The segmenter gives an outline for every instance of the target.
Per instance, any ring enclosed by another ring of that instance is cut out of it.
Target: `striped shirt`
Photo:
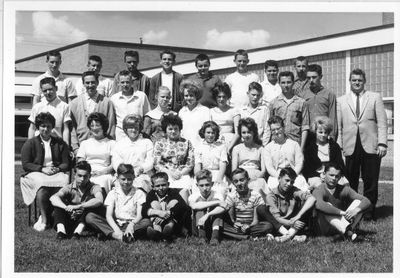
[[[254,214],[254,209],[260,205],[265,204],[261,196],[258,192],[253,191],[249,190],[249,198],[241,198],[239,194],[235,190],[227,195],[226,202],[229,210],[233,206],[236,218],[235,222],[238,222],[244,224],[251,224],[253,220]]]

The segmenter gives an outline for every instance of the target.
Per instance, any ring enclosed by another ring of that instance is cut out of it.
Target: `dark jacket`
[[[318,148],[315,136],[312,136],[305,147],[304,154],[304,164],[303,168],[302,173],[306,179],[313,177],[320,176],[320,174],[316,171],[322,167],[322,163],[318,156]],[[341,150],[339,146],[333,139],[329,138],[328,142],[329,146],[329,152],[330,162],[334,162],[338,164],[342,169],[343,174],[345,170],[344,160],[343,162],[342,154]]]
[[[22,166],[25,171],[25,175],[31,172],[40,172],[43,166],[44,158],[44,145],[39,135],[27,140],[24,144],[22,148],[21,153]],[[64,142],[62,138],[58,137],[51,136],[51,140],[50,145],[53,164],[55,167],[59,167],[61,172],[65,172],[69,170],[71,165],[70,158],[70,154],[68,145]]]
[[[183,79],[183,75],[174,71],[172,71],[173,77],[173,85],[171,95],[172,99],[171,100],[172,105],[171,110],[178,112],[182,106],[183,96],[179,91],[180,84]],[[156,96],[158,89],[162,84],[161,72],[151,78],[150,83],[150,88],[148,97],[151,107],[151,109],[154,109],[158,105]]]

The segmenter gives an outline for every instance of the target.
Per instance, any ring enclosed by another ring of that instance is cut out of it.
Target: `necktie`
[[[360,112],[360,95],[358,94],[356,94],[356,114],[357,118],[359,118]]]

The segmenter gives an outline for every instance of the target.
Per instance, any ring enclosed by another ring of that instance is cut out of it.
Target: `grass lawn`
[[[114,241],[99,242],[93,237],[82,238],[78,240],[57,241],[55,231],[50,229],[40,234],[27,225],[27,208],[23,202],[18,180],[22,170],[20,166],[16,166],[15,203],[15,272],[393,272],[393,187],[391,183],[381,184],[377,209],[378,220],[374,222],[362,222],[360,226],[360,233],[366,237],[363,242],[353,244],[348,242],[334,242],[332,238],[319,237],[310,239],[304,243],[280,243],[261,241],[223,241],[218,247],[203,246],[197,238],[179,239],[173,244],[138,241],[132,244],[127,244]],[[392,180],[392,169],[381,169],[381,180]]]

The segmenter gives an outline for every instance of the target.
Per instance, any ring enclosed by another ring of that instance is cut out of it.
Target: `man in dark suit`
[[[375,219],[375,208],[378,196],[378,183],[381,158],[385,156],[387,151],[387,117],[384,108],[382,98],[379,93],[368,91],[364,89],[366,81],[365,72],[360,69],[355,69],[351,72],[349,80],[352,92],[337,99],[338,119],[338,128],[339,130],[338,143],[342,148],[345,156],[345,162],[350,186],[356,191],[358,190],[359,178],[361,167],[361,175],[364,185],[364,195],[372,202],[372,210],[365,214],[364,219],[370,220]]]

